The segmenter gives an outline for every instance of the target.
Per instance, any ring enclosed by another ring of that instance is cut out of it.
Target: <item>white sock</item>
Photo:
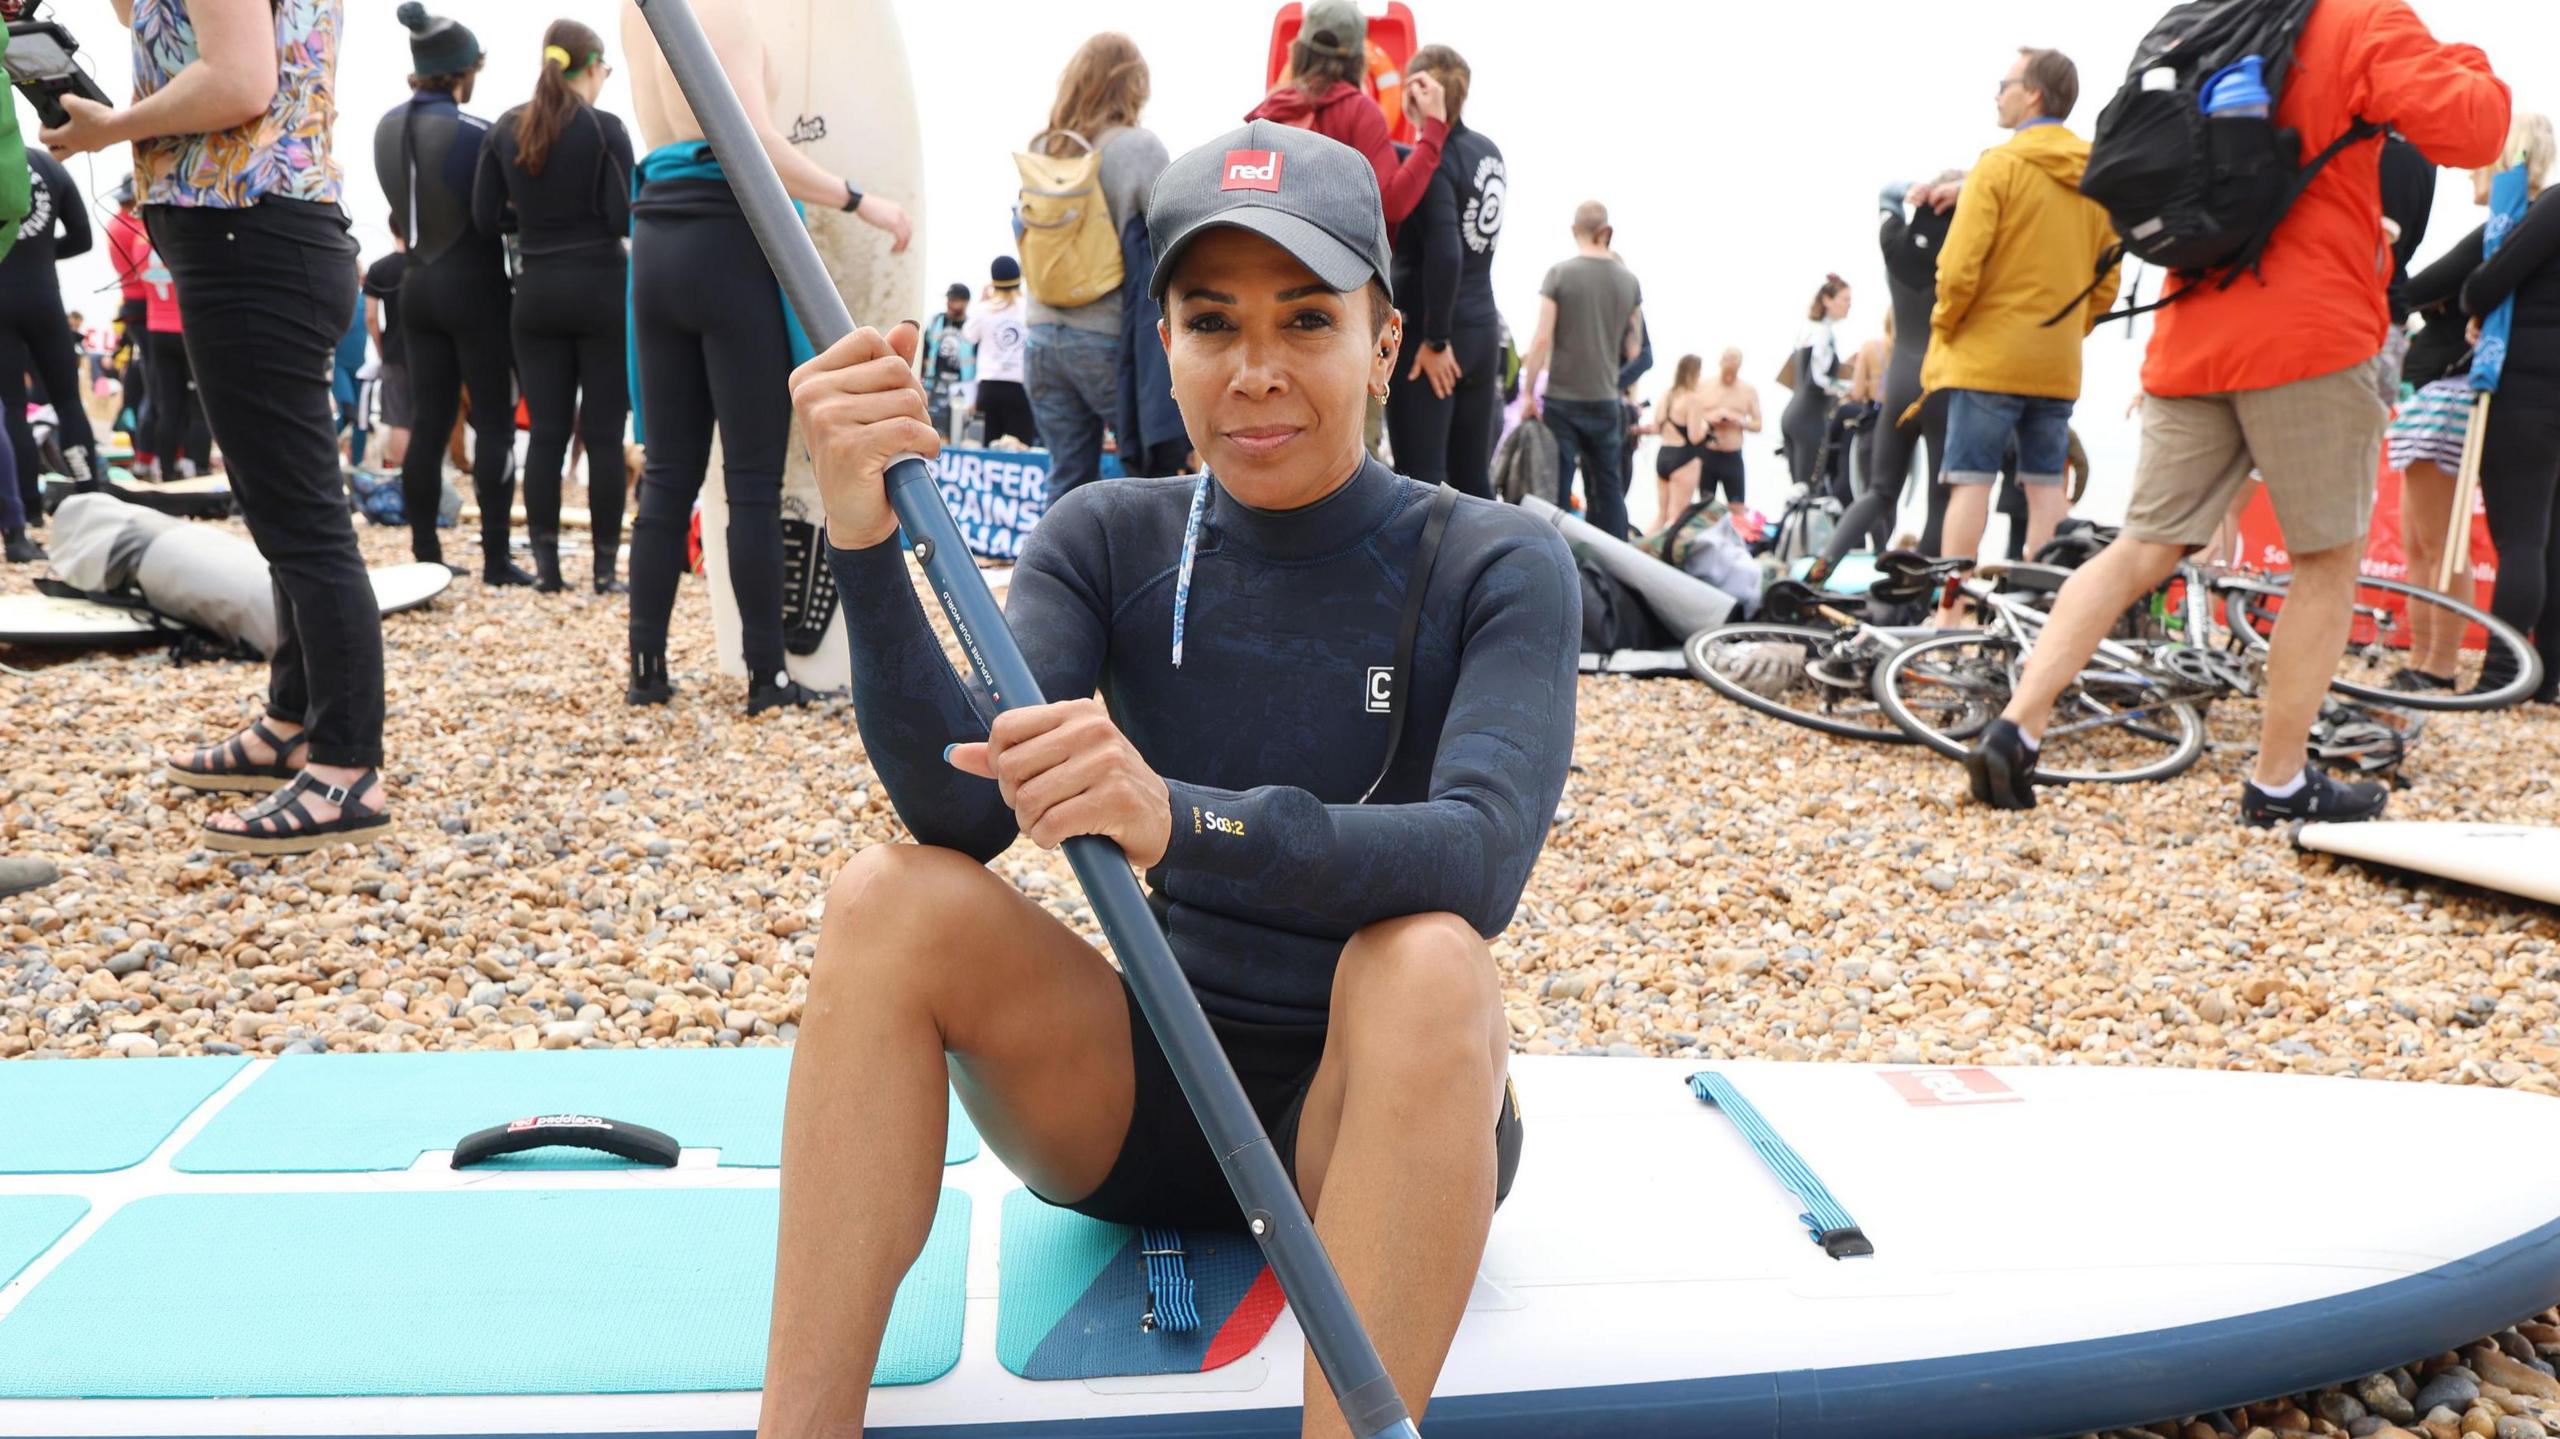
[[[2307,770],[2299,770],[2292,778],[2282,784],[2270,786],[2261,784],[2257,786],[2261,794],[2269,798],[2280,799],[2289,797],[2299,792],[2305,785],[2307,778]]]

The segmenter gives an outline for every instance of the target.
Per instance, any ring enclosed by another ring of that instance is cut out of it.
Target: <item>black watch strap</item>
[[[847,197],[841,208],[844,213],[851,213],[857,210],[865,197],[850,181],[845,181]]]

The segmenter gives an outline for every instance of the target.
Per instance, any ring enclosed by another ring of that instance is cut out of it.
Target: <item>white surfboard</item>
[[[892,256],[888,234],[844,213],[810,208],[807,226],[856,323],[882,326],[923,315],[926,202],[922,153],[914,89],[900,29],[890,0],[753,0],[776,83],[771,109],[777,125],[816,161],[867,190],[899,201],[915,224],[906,252]],[[707,481],[701,495],[705,570],[712,600],[718,658],[724,674],[746,675],[735,600],[728,581],[727,500],[720,484]],[[823,567],[823,507],[795,418],[783,480],[782,513],[787,537],[806,524],[809,561]],[[811,654],[785,656],[792,676],[813,689],[836,692],[850,686],[850,661],[840,607],[823,641]],[[715,482],[723,461],[715,444],[710,471]]]
[[[2377,821],[2358,823],[2310,823],[2299,826],[2293,838],[2304,849],[2389,866],[2560,905],[2560,828],[2463,822]]]
[[[81,598],[30,593],[0,594],[0,645],[82,648],[133,644],[176,638],[185,628],[147,611]],[[439,563],[414,562],[371,569],[369,577],[381,613],[387,615],[422,607],[452,584],[452,572]]]
[[[1523,1158],[1429,1412],[1434,1439],[1674,1439],[1744,1433],[1788,1439],[1998,1439],[2110,1429],[2339,1383],[2472,1341],[2560,1295],[2560,1102],[2517,1091],[2264,1074],[2086,1067],[1966,1068],[1517,1057],[1512,1063],[1526,1128]],[[476,1273],[533,1272],[543,1333],[588,1356],[726,1351],[761,1358],[764,1308],[730,1301],[772,1272],[768,1253],[726,1247],[717,1273],[689,1272],[679,1242],[513,1249],[502,1232],[444,1251],[401,1253],[402,1212],[522,1195],[575,1234],[581,1205],[719,1204],[759,1213],[778,1176],[688,1146],[676,1168],[453,1170],[432,1150],[369,1173],[179,1163],[224,1111],[296,1065],[367,1063],[360,1055],[255,1064],[174,1111],[166,1139],[80,1173],[0,1164],[0,1206],[56,1206],[0,1274],[1,1430],[11,1436],[746,1435],[759,1412],[756,1392],[541,1392],[546,1342],[474,1362]],[[986,1150],[941,1172],[970,1210],[957,1360],[925,1381],[873,1391],[868,1433],[924,1439],[1136,1439],[1177,1435],[1296,1435],[1304,1341],[1288,1318],[1222,1366],[1135,1379],[1024,1380],[998,1359],[1001,1216],[1019,1181]],[[154,1314],[199,1266],[145,1251],[136,1292],[80,1292],[106,1266],[74,1262],[130,1206],[218,1198],[230,1216],[221,1304],[255,1351],[207,1372]],[[2263,1149],[2270,1134],[2310,1152],[2368,1144],[2375,1134],[2497,1134],[2502,1171],[2497,1185],[2348,1185],[2306,1205],[2296,1188],[2158,1180]],[[1703,1067],[1729,1081],[1858,1224],[1873,1253],[1834,1259],[1798,1218],[1805,1207],[1727,1112],[1700,1102],[1686,1080]],[[318,1133],[364,1140],[405,1108],[332,1080],[320,1116],[229,1134],[289,1152]],[[287,1214],[311,1214],[318,1195],[377,1264],[358,1274],[298,1270]],[[140,1062],[0,1068],[7,1083],[130,1082]],[[364,1378],[297,1365],[292,1333],[339,1336]],[[580,1308],[580,1293],[635,1265],[615,1313]],[[405,1387],[401,1375],[423,1354],[463,1382]],[[55,1125],[62,1144],[88,1145],[95,1126]],[[103,1113],[104,1094],[49,1098]],[[537,1092],[506,1113],[552,1113]]]

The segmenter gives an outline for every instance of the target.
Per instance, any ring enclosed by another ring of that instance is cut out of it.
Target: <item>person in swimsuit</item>
[[[1504,1087],[1508,1041],[1490,938],[1508,925],[1560,797],[1573,734],[1580,589],[1561,537],[1523,510],[1402,479],[1363,453],[1365,399],[1387,390],[1401,343],[1375,172],[1357,152],[1298,128],[1260,121],[1172,161],[1155,187],[1149,217],[1163,342],[1190,438],[1213,474],[1078,487],[1047,512],[1016,568],[1006,615],[1051,702],[980,720],[921,610],[883,490],[883,468],[900,453],[936,454],[911,326],[857,332],[796,373],[793,390],[823,492],[833,564],[848,611],[856,711],[866,752],[916,841],[871,847],[833,880],[794,1064],[785,1130],[780,1261],[764,1390],[766,1424],[791,1432],[859,1434],[870,1374],[897,1283],[923,1244],[935,1206],[951,1085],[998,1156],[1041,1197],[1113,1223],[1237,1225],[1238,1207],[1131,992],[1096,947],[985,865],[1021,835],[1046,848],[1078,835],[1108,835],[1147,876],[1170,943],[1302,1195],[1408,1407],[1420,1414],[1457,1326],[1520,1133]],[[1403,745],[1366,699],[1416,614]],[[1310,1360],[1304,1434],[1347,1433]],[[1264,155],[1278,188],[1221,189],[1240,154]]]
[[[1703,399],[1699,384],[1703,363],[1699,355],[1687,354],[1676,363],[1672,385],[1660,403],[1656,428],[1661,439],[1656,452],[1657,491],[1656,522],[1667,525],[1684,514],[1696,495],[1705,450],[1712,437],[1712,427],[1705,421]]]

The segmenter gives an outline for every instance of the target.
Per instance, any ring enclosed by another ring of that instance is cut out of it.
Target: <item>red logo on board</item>
[[[1240,150],[1226,152],[1221,191],[1249,190],[1275,193],[1279,191],[1284,157],[1281,152],[1264,150]]]
[[[1999,1078],[1981,1067],[1884,1072],[1878,1076],[1904,1097],[1907,1103],[1915,1107],[1957,1106],[2021,1102],[2024,1097],[2009,1089]]]

